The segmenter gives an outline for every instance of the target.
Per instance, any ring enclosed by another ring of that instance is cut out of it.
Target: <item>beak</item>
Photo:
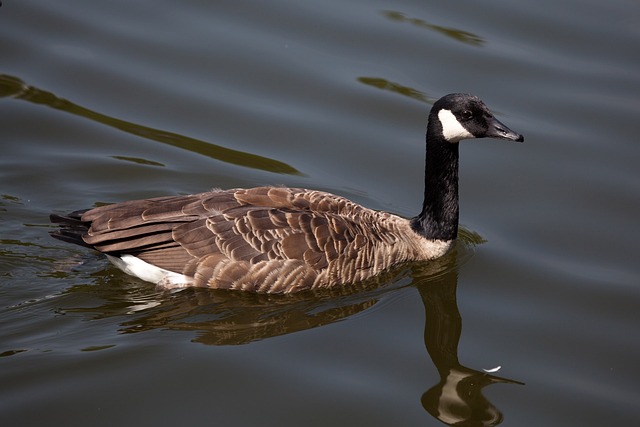
[[[524,136],[520,134],[513,131],[506,126],[494,117],[488,120],[488,128],[485,136],[500,139],[502,139],[519,142],[524,142]]]

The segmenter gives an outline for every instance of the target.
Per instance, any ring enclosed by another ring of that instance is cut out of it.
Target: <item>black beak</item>
[[[510,129],[494,117],[488,120],[488,128],[485,136],[500,139],[502,139],[519,142],[523,142],[525,137],[521,134],[515,132]]]

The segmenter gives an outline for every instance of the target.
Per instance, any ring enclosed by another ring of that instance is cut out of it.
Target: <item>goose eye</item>
[[[464,110],[463,112],[462,110],[461,117],[462,119],[467,120],[471,119],[473,117],[473,113],[469,110]]]

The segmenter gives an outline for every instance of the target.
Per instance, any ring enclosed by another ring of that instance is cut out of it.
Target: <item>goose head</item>
[[[520,142],[524,141],[523,135],[513,131],[498,120],[478,97],[467,94],[455,93],[444,96],[434,103],[429,116],[426,139],[426,161],[424,201],[421,213],[411,220],[412,229],[421,236],[429,240],[453,241],[457,236],[459,215],[458,196],[458,144],[461,140],[477,138],[494,138]]]
[[[453,93],[440,98],[432,107],[429,123],[433,126],[432,135],[439,135],[442,140],[451,143],[457,143],[463,139],[482,138],[486,137],[520,142],[524,141],[524,136],[513,131],[498,120],[494,116],[486,106],[478,97],[467,94]]]

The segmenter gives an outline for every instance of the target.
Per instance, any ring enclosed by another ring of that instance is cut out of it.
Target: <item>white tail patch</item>
[[[442,126],[443,136],[449,142],[456,143],[461,140],[474,138],[476,137],[472,134],[461,124],[450,110],[443,109],[438,112],[438,117]]]
[[[139,278],[145,281],[160,285],[167,288],[178,287],[184,287],[190,283],[189,278],[181,274],[166,270],[148,263],[141,259],[129,254],[125,254],[119,257],[106,255],[109,260],[117,267],[128,274]]]

